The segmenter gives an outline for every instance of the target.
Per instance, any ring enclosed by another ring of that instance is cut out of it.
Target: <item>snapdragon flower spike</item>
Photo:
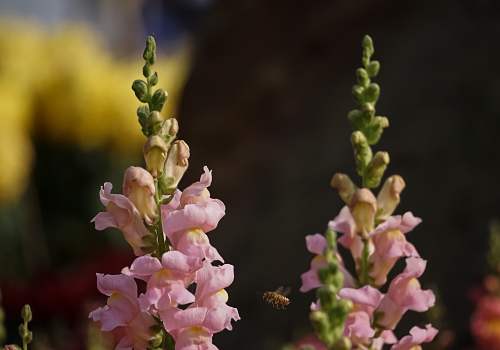
[[[317,288],[323,285],[318,276],[318,271],[320,267],[328,266],[328,260],[323,255],[325,249],[328,249],[328,245],[324,236],[320,234],[306,236],[306,245],[309,252],[317,254],[311,262],[311,269],[301,275],[302,283],[300,290],[302,292],[306,292],[312,289]],[[343,262],[339,254],[337,252],[337,256],[339,259],[339,268],[344,276],[343,287],[354,287],[354,281],[351,275],[344,267]]]
[[[130,199],[122,195],[116,194],[110,194],[113,187],[112,183],[106,182],[100,191],[100,197],[102,204],[106,206],[106,212],[100,212],[93,218],[91,222],[95,222],[95,227],[98,231],[110,227],[116,227],[122,231],[126,240],[132,247],[137,257],[147,254],[141,250],[141,247],[146,246],[142,238],[150,233],[145,226],[140,213]]]
[[[408,212],[401,216],[391,216],[385,222],[378,225],[374,232],[371,234],[375,248],[374,252],[370,257],[370,263],[374,264],[368,275],[374,279],[374,283],[378,286],[381,286],[387,282],[387,275],[393,267],[396,262],[400,257],[409,256],[419,257],[418,253],[413,245],[407,241],[404,234],[408,233],[416,226],[421,223],[422,220],[413,216],[412,212]]]
[[[225,214],[225,206],[220,200],[210,198],[210,195],[206,187],[210,186],[212,179],[211,173],[206,166],[204,168],[205,173],[201,177],[200,182],[195,183],[184,190],[180,198],[180,209],[171,213],[163,222],[163,228],[164,232],[169,239],[174,250],[177,250],[189,256],[201,258],[205,258],[210,262],[217,259],[223,262],[222,258],[214,247],[211,246],[208,237],[206,233],[216,228],[219,221]]]
[[[426,324],[426,329],[422,329],[418,327],[414,327],[410,330],[410,334],[404,337],[396,344],[391,347],[391,350],[422,350],[420,344],[432,341],[439,331],[435,328],[433,328],[430,324]]]
[[[343,235],[336,240],[346,248],[350,250],[356,264],[356,269],[360,269],[359,262],[362,257],[363,246],[363,242],[360,236],[356,232],[356,225],[348,206],[344,206],[337,217],[336,217],[328,223],[328,228],[329,228],[337,232],[343,233]],[[372,239],[368,237],[369,241],[369,252],[371,256],[375,249]]]
[[[431,290],[422,290],[419,281],[416,279],[421,276],[425,270],[426,265],[426,261],[420,258],[414,257],[406,258],[406,267],[404,271],[393,279],[386,294],[375,312],[381,316],[377,318],[377,326],[386,329],[393,330],[405,312],[409,310],[420,312],[426,311],[435,304],[435,296]]]
[[[97,274],[97,286],[100,292],[109,296],[107,304],[104,308],[99,308],[89,314],[89,318],[93,318],[94,321],[100,321],[102,331],[110,331],[124,326],[125,335],[115,349],[133,350],[145,350],[150,347],[148,342],[156,337],[148,328],[157,323],[150,314],[140,311],[139,304],[137,297],[137,286],[135,280],[131,277],[123,275],[109,275]]]
[[[189,257],[178,251],[170,251],[163,254],[161,264],[158,259],[148,256],[138,257],[132,264],[130,268],[124,268],[121,272],[125,275],[141,279],[147,282],[147,292],[139,298],[140,309],[147,312],[151,307],[156,311],[161,311],[172,307],[174,303],[185,304],[193,302],[196,298],[185,287],[185,279],[202,267],[201,259],[197,258]]]
[[[155,190],[154,180],[151,174],[143,168],[131,166],[125,171],[123,186],[123,193],[135,206],[141,215],[141,217],[148,225],[152,225],[153,221],[158,215],[156,212],[156,206],[154,198]]]
[[[367,348],[371,345],[377,349],[381,349],[384,344],[393,344],[398,341],[392,331],[383,331],[377,339],[371,339],[377,331],[371,327],[372,318],[374,310],[378,307],[384,295],[376,289],[367,285],[360,289],[346,288],[342,289],[339,293],[339,298],[351,300],[354,305],[349,314],[344,327],[343,335],[350,338],[352,343],[361,348],[365,347]]]

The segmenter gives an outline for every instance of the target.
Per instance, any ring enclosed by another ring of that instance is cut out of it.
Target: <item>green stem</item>
[[[23,338],[23,350],[27,350],[28,349],[27,347],[28,341],[27,343],[26,338]],[[24,326],[27,331],[28,329],[28,322],[24,321]],[[28,333],[29,335],[29,330]]]
[[[155,187],[155,197],[154,195],[156,206],[157,204],[157,210],[159,217],[159,218],[156,224],[155,223],[158,242],[158,249],[159,247],[158,257],[160,261],[163,255],[166,251],[165,243],[164,238],[162,227],[161,208],[160,198],[158,186],[158,179],[156,178],[154,179]]]
[[[369,258],[370,254],[369,249],[369,239],[362,239],[363,243],[362,260],[362,276],[360,276],[361,283],[364,285],[368,285],[369,283]]]

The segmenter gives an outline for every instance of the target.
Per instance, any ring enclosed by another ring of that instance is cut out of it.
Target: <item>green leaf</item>
[[[141,250],[147,254],[153,253],[156,249],[156,247],[154,246],[145,246],[141,247]]]
[[[155,236],[153,235],[147,235],[142,237],[143,242],[151,246],[154,246],[156,248],[157,241]]]

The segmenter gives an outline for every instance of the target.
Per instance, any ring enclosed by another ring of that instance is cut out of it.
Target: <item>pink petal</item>
[[[115,350],[132,350],[134,345],[134,341],[132,337],[128,336],[124,336],[116,347]]]
[[[118,293],[124,294],[132,298],[137,298],[137,286],[134,278],[124,275],[111,275],[97,274],[97,287],[100,292],[110,297],[113,293],[119,292]]]
[[[162,219],[163,221],[169,216],[171,212],[175,211],[178,207],[180,202],[180,198],[182,193],[180,190],[176,189],[174,193],[174,197],[170,202],[169,204],[165,205],[161,205]],[[165,195],[161,197],[164,198],[164,199],[170,197]]]
[[[212,335],[207,329],[203,328],[198,329],[196,328],[187,328],[180,332],[176,341],[176,350],[218,350],[212,343]]]
[[[416,346],[421,344],[424,342],[428,342],[432,341],[435,336],[438,332],[438,330],[432,327],[429,323],[427,326],[426,324],[426,329],[422,329],[418,327],[413,327],[410,331],[410,335],[403,337],[400,342],[392,346],[390,350],[409,350]]]
[[[412,216],[414,215],[410,212],[406,212],[403,216],[400,227],[398,228],[404,233],[406,233],[412,231],[416,226],[422,222],[422,219]]]
[[[228,327],[231,328],[231,321],[233,314],[233,308],[227,307],[219,307],[217,308],[208,310],[204,321],[202,325],[204,327],[211,333],[217,333]]]
[[[108,300],[108,305],[109,309],[103,309],[100,314],[101,331],[109,331],[120,326],[126,326],[139,312],[138,301],[123,294],[115,293]]]
[[[196,182],[191,185],[184,190],[181,197],[181,202],[184,202],[187,198],[192,197],[198,197],[202,195],[204,189],[210,186],[212,181],[212,172],[208,170],[210,169],[206,166],[204,168],[204,174],[202,174],[199,182]]]
[[[302,286],[300,288],[300,292],[304,293],[307,292],[312,289],[317,288],[323,285],[319,280],[318,273],[318,271],[316,270],[311,269],[301,275],[302,282]]]
[[[339,293],[339,297],[343,299],[349,299],[355,304],[376,308],[380,303],[383,297],[382,293],[378,290],[368,285],[367,285],[359,289],[347,288],[341,289]]]
[[[193,273],[199,269],[203,266],[201,259],[187,256],[179,251],[170,251],[163,254],[162,259],[162,265],[163,269],[178,273],[184,274],[188,275]]]
[[[366,312],[360,311],[354,313],[354,321],[349,325],[349,329],[358,337],[364,339],[370,338],[374,336],[375,332],[370,326],[370,316]]]
[[[158,271],[162,269],[162,265],[158,259],[154,258],[149,255],[147,255],[135,259],[130,268],[126,267],[121,270],[122,274],[135,277],[136,278],[141,279],[147,282],[150,276]]]
[[[196,295],[196,300],[199,300],[208,295],[216,292],[229,286],[233,282],[234,278],[234,267],[228,264],[218,267],[213,266],[208,262],[204,262],[204,267],[197,271],[196,279],[197,285]]]
[[[391,216],[384,222],[378,225],[374,231],[369,235],[371,236],[384,232],[389,231],[391,231],[399,227],[401,223],[402,218],[399,214],[398,216]]]
[[[328,223],[328,228],[332,229],[337,232],[344,233],[344,235],[338,239],[338,242],[344,246],[344,247],[349,248],[351,244],[351,240],[356,236],[354,219],[353,219],[348,206],[344,206],[337,217],[336,217]]]
[[[165,328],[169,333],[171,330],[190,327],[200,327],[204,320],[207,312],[207,308],[203,307],[197,307],[183,310],[176,308],[171,308],[166,310],[161,314],[161,318],[163,322]]]
[[[320,255],[324,255],[324,248],[328,249],[328,245],[327,244],[326,239],[323,235],[319,234],[314,234],[316,235],[310,235],[306,236],[306,245],[309,252],[314,253]]]

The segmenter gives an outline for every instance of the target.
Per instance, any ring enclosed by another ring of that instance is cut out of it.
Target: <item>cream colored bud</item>
[[[189,148],[187,144],[183,140],[179,140],[172,143],[169,151],[165,167],[165,176],[174,178],[175,181],[172,187],[176,187],[187,169],[189,164],[188,159],[190,155]]]
[[[380,151],[376,153],[372,160],[372,167],[375,168],[376,168],[388,165],[390,161],[389,153]]]
[[[405,183],[400,175],[393,175],[386,180],[384,184],[377,197],[377,206],[379,209],[380,213],[377,218],[377,221],[382,222],[386,220],[394,211],[400,201],[400,194],[405,187]]]
[[[331,181],[331,186],[339,190],[339,194],[344,201],[349,204],[355,191],[358,190],[356,186],[346,174],[336,173]]]
[[[376,199],[372,192],[368,189],[365,188],[356,190],[351,200],[350,205],[350,211],[355,223],[356,229],[357,234],[361,236],[362,238],[367,239],[369,238],[369,233],[373,230],[374,226],[374,222],[376,210],[377,210]]]
[[[141,167],[136,167],[130,166],[125,173],[123,185],[123,193],[134,205],[139,212],[142,219],[146,221],[150,226],[153,222],[153,219],[157,217],[156,208],[154,197],[155,191],[154,180],[151,174]]]
[[[147,166],[147,169],[155,179],[157,177],[161,174],[167,156],[168,150],[167,146],[161,137],[157,136],[151,136],[147,141],[144,146],[143,151]]]
[[[178,132],[179,128],[178,122],[176,118],[170,118],[164,121],[162,128],[165,135],[175,136]]]

